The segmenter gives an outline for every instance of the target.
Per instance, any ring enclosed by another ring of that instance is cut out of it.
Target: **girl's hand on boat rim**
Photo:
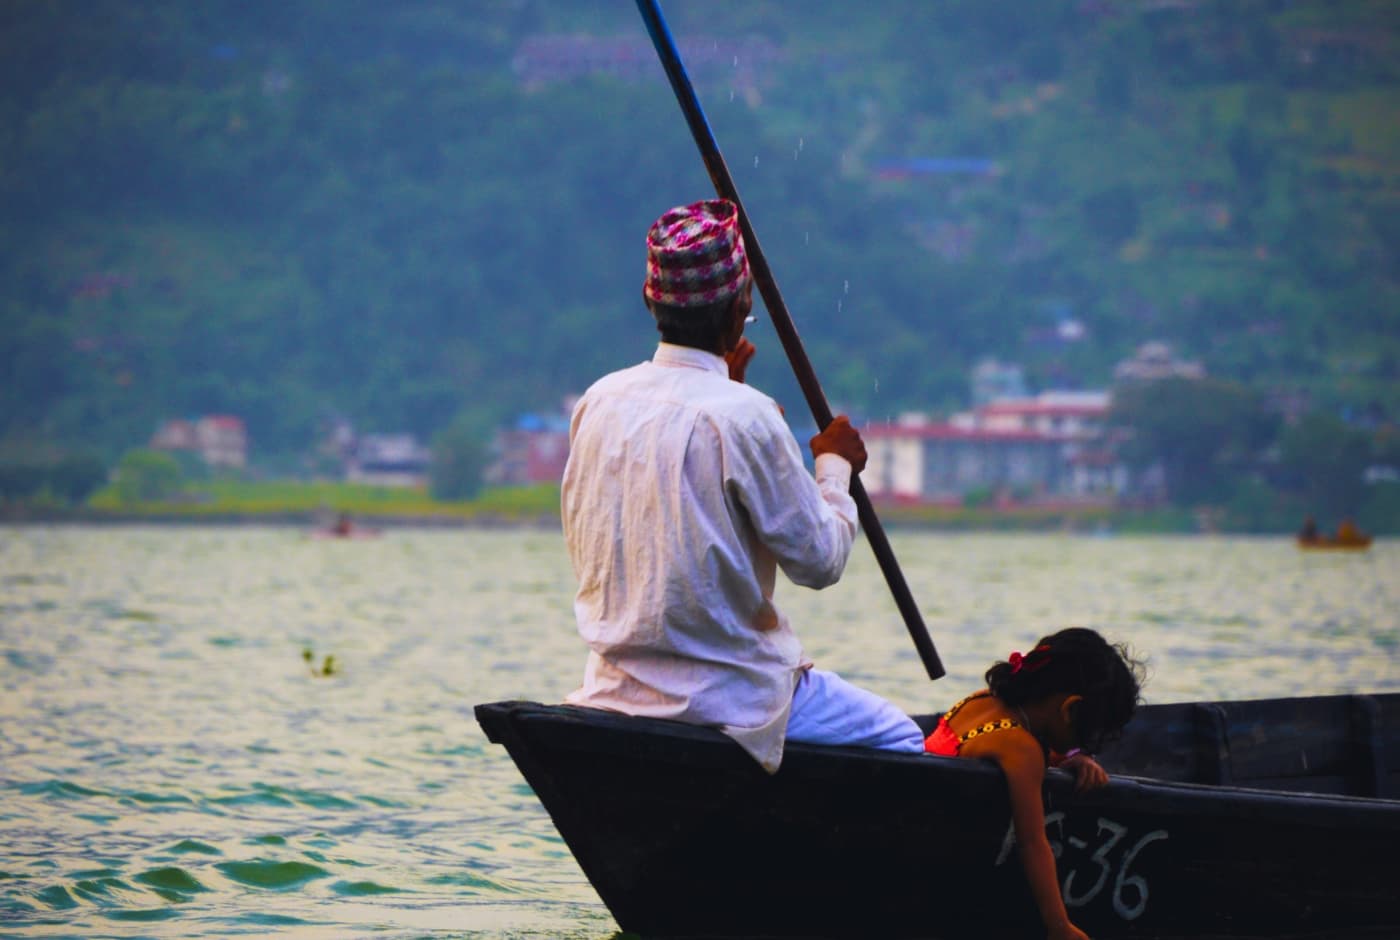
[[[1074,774],[1076,781],[1075,791],[1081,794],[1090,790],[1102,787],[1108,783],[1109,777],[1105,770],[1090,756],[1081,752],[1070,755],[1059,762],[1057,766]]]

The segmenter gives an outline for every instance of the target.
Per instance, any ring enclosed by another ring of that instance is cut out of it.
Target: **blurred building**
[[[245,424],[241,418],[230,415],[208,415],[195,419],[172,419],[161,423],[148,445],[153,449],[196,454],[208,467],[223,469],[241,469],[247,465],[248,439]]]
[[[582,34],[537,34],[524,38],[512,59],[511,67],[518,80],[528,88],[570,81],[593,75],[608,75],[625,81],[650,82],[661,78],[663,74],[652,45],[643,35],[597,36]],[[758,85],[782,58],[780,50],[766,38],[753,37],[699,37],[678,41],[678,50],[690,74],[698,79],[721,76],[751,104],[757,103]]]
[[[893,423],[862,427],[869,459],[861,478],[871,497],[910,503],[960,503],[974,492],[990,492],[1003,502],[1109,502],[1128,482],[1127,472],[1109,448],[1104,425],[1111,401],[1107,392],[1047,392],[1036,396],[996,399],[941,422],[910,414]]]
[[[381,486],[414,487],[427,485],[431,452],[412,434],[404,433],[366,434],[358,437],[345,464],[346,481]]]
[[[1027,395],[1027,388],[1022,367],[1013,363],[1004,363],[994,358],[986,358],[979,361],[973,369],[971,381],[972,402],[975,407],[998,399],[1021,398]]]
[[[1199,361],[1177,359],[1168,343],[1153,341],[1140,346],[1133,357],[1120,361],[1114,369],[1114,379],[1119,382],[1144,381],[1156,381],[1169,378],[1200,379],[1205,377],[1205,368]]]
[[[498,431],[493,442],[494,460],[485,473],[485,481],[491,485],[514,486],[561,482],[569,451],[569,421],[577,396],[570,396],[563,401],[559,413],[547,415],[529,413],[519,416],[512,426]]]

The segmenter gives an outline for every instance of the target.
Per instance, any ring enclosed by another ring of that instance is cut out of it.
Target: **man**
[[[772,773],[778,769],[785,739],[922,752],[922,735],[917,725],[892,704],[829,673],[812,669],[787,619],[772,602],[777,568],[798,585],[822,589],[841,577],[857,529],[857,512],[849,493],[850,474],[863,468],[867,456],[859,435],[843,415],[811,440],[816,479],[807,471],[777,403],[742,383],[755,346],[742,336],[752,305],[753,287],[734,204],[715,199],[669,210],[650,228],[644,298],[662,338],[652,360],[601,378],[580,399],[571,418],[571,450],[561,489],[564,532],[579,586],[574,606],[579,629],[590,648],[583,685],[568,697],[570,703],[720,727]]]

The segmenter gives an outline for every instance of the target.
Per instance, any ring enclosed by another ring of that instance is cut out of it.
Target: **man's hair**
[[[730,325],[729,317],[738,294],[706,305],[686,307],[678,307],[651,301],[649,305],[655,318],[662,339],[665,343],[709,350],[716,348]]]

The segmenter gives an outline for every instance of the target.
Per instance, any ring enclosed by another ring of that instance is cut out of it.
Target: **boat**
[[[1297,537],[1297,542],[1300,548],[1306,550],[1330,550],[1363,551],[1369,548],[1372,543],[1372,536],[1364,534],[1343,538],[1333,536]]]
[[[1308,517],[1303,527],[1295,538],[1300,548],[1308,550],[1364,550],[1370,547],[1373,536],[1360,530],[1352,520],[1346,519],[1339,525],[1335,534],[1326,534],[1319,532],[1312,517]]]
[[[381,534],[379,529],[363,526],[353,522],[348,514],[342,513],[333,522],[320,526],[309,533],[310,537],[314,539],[348,539],[348,540],[377,538]]]
[[[939,938],[1044,936],[1014,846],[1004,779],[993,764],[971,760],[789,743],[779,773],[769,776],[731,740],[714,729],[570,706],[508,701],[478,705],[474,714],[490,740],[504,747],[544,807],[585,874],[621,928],[646,938],[728,937]],[[1400,862],[1400,693],[1143,705],[1120,739],[1098,757],[1112,776],[1109,786],[1078,797],[1067,772],[1048,771],[1046,823],[1070,917],[1094,938],[1400,936]],[[927,730],[937,716],[915,716]]]
[[[331,539],[336,540],[353,540],[372,539],[380,537],[381,530],[374,528],[368,528],[360,526],[356,526],[348,531],[332,527],[314,529],[307,533],[310,538],[317,540]]]

